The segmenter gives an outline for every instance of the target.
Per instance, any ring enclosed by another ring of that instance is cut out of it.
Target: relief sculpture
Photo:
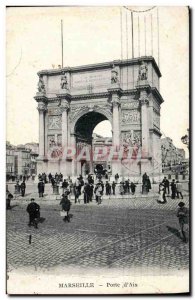
[[[139,123],[140,121],[140,113],[136,110],[131,110],[129,111],[122,111],[122,123],[129,124],[135,123]]]
[[[61,129],[61,116],[51,116],[53,117],[48,117],[48,129]]]

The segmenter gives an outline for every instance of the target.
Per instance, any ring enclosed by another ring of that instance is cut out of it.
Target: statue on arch
[[[61,84],[61,89],[67,89],[68,88],[68,84],[67,75],[63,72],[61,77],[61,81],[60,86]]]
[[[117,67],[113,64],[111,72],[111,83],[114,84],[119,82],[118,75],[118,71]]]
[[[140,66],[139,69],[139,75],[138,80],[147,80],[148,76],[148,69],[147,64],[143,61],[142,61]]]
[[[45,93],[45,86],[42,76],[39,77],[38,86],[38,92],[41,93]]]

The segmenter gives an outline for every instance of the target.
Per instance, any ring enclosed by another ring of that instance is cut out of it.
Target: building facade
[[[66,176],[75,176],[83,173],[83,166],[87,163],[91,172],[93,172],[93,161],[92,140],[93,130],[98,123],[104,120],[109,120],[112,126],[112,148],[107,148],[107,153],[103,153],[111,163],[111,171],[113,175],[117,173],[123,176],[129,175],[138,177],[145,172],[154,177],[161,173],[161,155],[160,108],[163,101],[159,91],[159,81],[161,73],[153,57],[143,57],[129,60],[120,60],[97,64],[54,70],[39,71],[38,91],[34,99],[38,102],[39,120],[39,142],[38,173],[60,172]]]
[[[178,148],[174,145],[172,140],[170,137],[166,137],[161,139],[161,143],[162,161],[162,171],[165,173],[181,173],[185,171],[186,167],[185,150],[183,149]]]
[[[30,176],[34,174],[37,174],[37,163],[36,159],[38,155],[38,144],[36,143],[28,143],[24,145],[13,146],[8,142],[6,142],[6,171],[7,179],[12,177],[13,176]]]

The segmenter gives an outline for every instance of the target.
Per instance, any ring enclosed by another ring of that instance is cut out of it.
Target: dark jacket
[[[39,193],[44,193],[44,184],[41,180],[38,184],[38,189]]]
[[[36,215],[40,210],[40,206],[35,202],[30,202],[32,203],[28,204],[27,209],[26,209],[29,214],[33,214]]]
[[[65,211],[69,211],[71,206],[71,202],[70,201],[67,197],[68,196],[64,196],[61,200],[60,205],[62,205],[62,209]]]
[[[26,186],[25,182],[22,182],[20,186],[21,190],[25,190]]]

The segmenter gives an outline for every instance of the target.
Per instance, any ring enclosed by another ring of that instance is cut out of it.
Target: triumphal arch
[[[160,122],[160,108],[163,100],[159,92],[159,81],[161,73],[153,57],[148,56],[127,60],[117,60],[109,62],[72,67],[66,67],[62,69],[43,70],[39,72],[38,91],[34,97],[38,104],[39,118],[39,155],[37,163],[38,172],[54,173],[59,171],[65,176],[75,176],[86,171],[94,173],[94,162],[106,161],[109,165],[112,175],[117,173],[122,176],[138,177],[145,172],[154,177],[161,173]],[[104,120],[109,120],[112,126],[112,144],[99,147],[93,142],[93,131],[97,124]]]

